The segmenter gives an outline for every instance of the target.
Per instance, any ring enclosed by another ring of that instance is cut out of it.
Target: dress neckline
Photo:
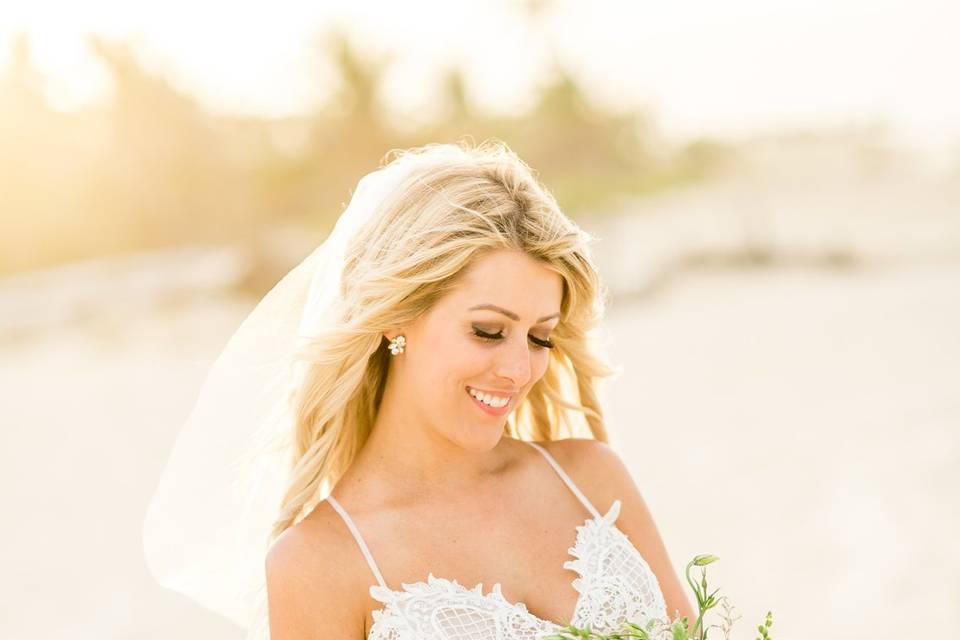
[[[401,583],[401,589],[396,590],[374,582],[369,588],[370,595],[384,605],[372,612],[373,622],[367,634],[368,638],[373,632],[379,619],[387,613],[397,600],[422,595],[473,593],[498,605],[517,610],[524,616],[551,630],[561,629],[571,624],[578,626],[577,622],[587,590],[583,584],[586,568],[581,561],[585,554],[584,548],[590,535],[596,535],[600,529],[608,527],[616,531],[619,535],[637,554],[642,556],[631,541],[615,525],[622,502],[617,498],[605,514],[592,515],[584,520],[583,524],[575,526],[575,543],[567,550],[572,559],[565,561],[562,566],[577,573],[570,583],[578,594],[573,611],[564,624],[542,618],[530,611],[524,601],[511,602],[503,596],[501,582],[495,582],[488,593],[482,593],[483,581],[472,587],[460,584],[457,580],[434,576],[432,572],[428,572],[427,579],[411,583]]]

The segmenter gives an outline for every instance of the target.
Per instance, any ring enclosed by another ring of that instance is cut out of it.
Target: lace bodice
[[[374,621],[367,640],[533,640],[551,635],[563,627],[533,615],[522,602],[513,603],[503,598],[500,582],[494,584],[488,593],[484,593],[482,582],[471,588],[452,580],[428,574],[426,581],[401,584],[401,591],[388,588],[362,537],[346,511],[330,495],[327,499],[344,519],[358,543],[378,582],[370,587],[370,595],[385,606],[372,613]],[[621,630],[624,620],[645,624],[650,618],[665,619],[666,607],[657,578],[634,545],[615,525],[621,506],[620,500],[615,500],[606,514],[600,514],[545,449],[535,443],[527,442],[540,451],[572,491],[593,515],[577,527],[574,544],[568,550],[572,557],[562,565],[578,574],[571,583],[579,595],[570,623],[578,627],[589,626],[598,633],[611,633]]]

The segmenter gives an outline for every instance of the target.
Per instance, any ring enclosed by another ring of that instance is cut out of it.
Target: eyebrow
[[[520,319],[518,314],[493,304],[487,303],[483,303],[469,308],[468,310],[475,310],[484,309],[496,311],[516,321]],[[558,316],[561,314],[557,312],[537,319],[536,323],[540,323]]]

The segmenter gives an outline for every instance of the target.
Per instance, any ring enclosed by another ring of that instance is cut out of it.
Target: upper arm
[[[344,559],[349,554],[337,553],[338,537],[317,531],[317,527],[308,528],[295,526],[282,533],[269,549],[265,559],[265,564],[270,640],[360,640],[363,636],[363,620],[348,566]]]
[[[698,617],[686,594],[680,578],[671,561],[652,514],[626,465],[618,454],[608,444],[589,438],[571,438],[554,442],[559,463],[569,470],[576,483],[603,514],[617,498],[622,502],[616,525],[632,542],[655,575],[664,597],[668,617],[673,620],[679,608],[680,616],[686,616],[691,628]]]

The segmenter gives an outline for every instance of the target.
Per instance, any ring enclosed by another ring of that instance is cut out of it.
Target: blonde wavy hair
[[[337,324],[301,349],[296,356],[307,363],[307,374],[293,398],[295,419],[289,482],[272,529],[271,541],[306,515],[319,500],[324,488],[332,488],[364,445],[374,425],[386,379],[390,358],[383,332],[412,323],[458,283],[459,277],[474,260],[494,250],[519,250],[541,261],[564,279],[560,322],[550,335],[555,344],[545,373],[506,421],[505,434],[519,439],[548,440],[576,433],[572,417],[581,413],[594,439],[609,442],[594,382],[618,372],[592,352],[588,338],[604,314],[608,296],[588,251],[593,238],[562,213],[555,199],[536,177],[534,171],[500,140],[478,144],[430,144],[412,149],[391,151],[384,159],[390,161],[416,154],[415,167],[352,239],[346,255]]]

